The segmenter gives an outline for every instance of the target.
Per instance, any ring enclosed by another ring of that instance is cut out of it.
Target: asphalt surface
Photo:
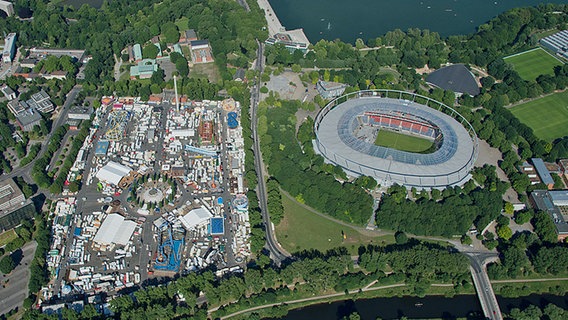
[[[37,243],[33,241],[27,244],[22,248],[23,256],[18,266],[9,274],[0,276],[2,287],[0,291],[0,314],[4,314],[15,308],[23,305],[23,302],[28,295],[28,284],[30,277],[29,265],[33,259]]]
[[[289,254],[282,249],[275,238],[267,206],[267,202],[265,180],[263,172],[262,157],[260,151],[260,143],[257,130],[258,120],[256,115],[260,94],[260,79],[257,79],[257,85],[252,88],[251,95],[251,117],[253,140],[253,149],[255,156],[255,168],[258,178],[257,193],[266,233],[266,244],[267,248],[270,252],[271,257],[277,265],[279,264],[284,260],[289,257]],[[263,71],[263,44],[259,42],[259,48],[257,52],[256,65],[255,67],[261,75]]]

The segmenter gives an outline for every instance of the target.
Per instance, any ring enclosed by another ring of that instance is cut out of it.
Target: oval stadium
[[[351,93],[337,98],[326,105],[317,115],[314,124],[316,151],[325,157],[326,161],[342,167],[345,171],[354,176],[365,175],[373,177],[383,186],[389,186],[395,184],[422,189],[443,188],[449,186],[461,186],[470,179],[470,173],[478,154],[478,142],[474,129],[459,113],[444,104],[427,97],[403,91],[391,90],[368,90]]]

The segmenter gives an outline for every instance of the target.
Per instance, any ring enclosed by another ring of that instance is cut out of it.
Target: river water
[[[375,319],[379,317],[383,319],[398,319],[404,316],[413,319],[435,318],[452,319],[458,317],[467,317],[471,319],[483,319],[481,306],[476,295],[461,295],[450,298],[439,296],[428,296],[424,298],[413,297],[391,298],[379,298],[353,301],[349,300],[310,306],[290,311],[283,319],[290,320],[301,320],[324,319],[329,320],[340,319],[353,312],[358,312],[362,319]],[[525,308],[530,304],[544,306],[550,302],[564,308],[568,308],[568,297],[548,295],[532,295],[527,297],[517,298],[507,298],[497,297],[502,313],[509,313],[512,308]]]
[[[472,33],[480,25],[501,13],[515,7],[534,6],[540,3],[568,3],[568,0],[556,0],[552,1],[540,0],[398,0],[355,0],[351,1],[337,0],[268,0],[283,26],[288,30],[302,27],[310,42],[314,43],[321,39],[332,40],[338,38],[344,41],[353,43],[356,38],[367,39],[383,35],[387,32],[398,28],[404,30],[411,28],[428,29],[439,33],[443,36]]]

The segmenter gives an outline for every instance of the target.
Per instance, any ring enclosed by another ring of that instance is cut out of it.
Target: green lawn
[[[529,51],[516,55],[504,58],[505,62],[512,64],[514,68],[523,79],[528,80],[535,80],[539,75],[546,74],[554,74],[554,67],[563,64],[544,50],[538,47],[537,49]]]
[[[16,233],[14,229],[12,229],[0,234],[0,247],[2,247],[12,241],[16,239],[18,236]]]
[[[284,218],[275,229],[278,241],[287,251],[291,253],[300,251],[306,249],[316,249],[322,251],[342,246],[347,248],[353,254],[357,254],[357,250],[360,245],[365,245],[370,243],[381,244],[389,244],[394,242],[393,235],[372,237],[361,234],[356,230],[319,216],[303,207],[297,202],[286,195],[282,193],[282,200],[285,212]],[[341,233],[345,234],[345,239]]]
[[[509,110],[521,121],[533,129],[536,136],[544,140],[549,141],[568,135],[568,92],[564,92],[554,94],[516,106]]]
[[[433,142],[426,139],[415,136],[403,134],[387,130],[381,129],[377,135],[375,142],[375,145],[391,148],[403,151],[418,153],[425,153],[433,147]]]

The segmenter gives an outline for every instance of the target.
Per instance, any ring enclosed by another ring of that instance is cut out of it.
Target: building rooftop
[[[462,64],[455,64],[437,70],[428,75],[425,81],[444,90],[450,90],[459,93],[466,93],[472,96],[478,95],[480,91],[479,87],[472,73]]]
[[[16,116],[16,118],[20,124],[24,127],[28,125],[33,123],[38,122],[42,119],[40,114],[30,108]]]
[[[196,40],[190,41],[190,45],[191,47],[209,45],[209,41],[206,39],[202,40]]]
[[[14,201],[19,202],[25,200],[21,191],[14,181],[10,178],[0,182],[0,206],[5,206],[10,207],[15,206],[19,203],[10,203]],[[2,216],[2,211],[0,211],[0,216]]]
[[[531,160],[541,180],[544,184],[549,185],[554,184],[554,180],[551,175],[546,166],[541,158],[532,158]]]
[[[89,114],[89,115],[93,113],[93,108],[89,106],[85,106],[77,105],[76,106],[72,106],[69,110],[68,113],[83,114]]]
[[[568,235],[568,225],[565,220],[558,206],[554,203],[552,195],[550,191],[546,190],[534,190],[531,194],[534,203],[538,209],[547,212],[550,216],[553,222],[559,235]],[[555,196],[558,201],[558,195],[557,193]]]

